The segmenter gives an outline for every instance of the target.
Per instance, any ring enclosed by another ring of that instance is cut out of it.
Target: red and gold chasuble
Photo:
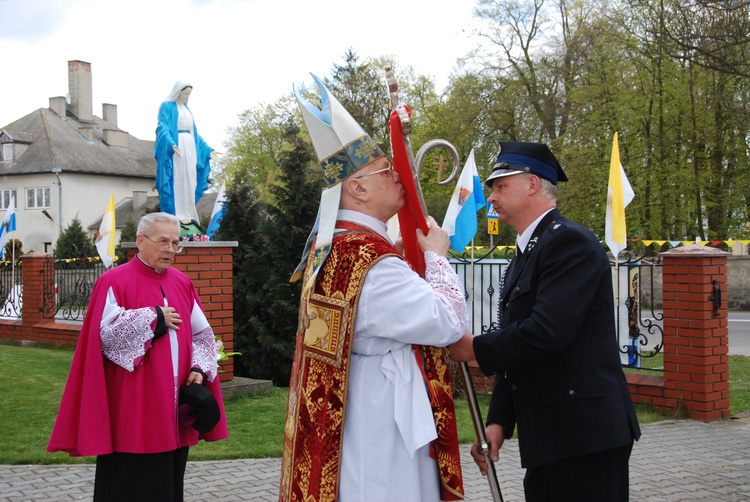
[[[394,255],[402,258],[391,244],[375,233],[363,229],[336,234],[331,251],[311,290],[304,287],[312,269],[310,259],[305,271],[295,353],[291,377],[282,458],[282,473],[279,502],[335,502],[338,497],[340,464],[348,388],[351,349],[358,302],[368,270],[383,257]],[[444,350],[432,347],[414,347],[420,349],[418,361],[427,379],[438,435],[431,447],[431,454],[437,459],[441,476],[441,499],[446,500],[463,500],[463,488],[450,374]]]

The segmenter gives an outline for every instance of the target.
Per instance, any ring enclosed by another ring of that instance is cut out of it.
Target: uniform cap
[[[526,172],[534,174],[549,181],[554,185],[559,181],[569,181],[560,164],[547,145],[542,143],[514,142],[501,142],[496,162],[490,175],[484,183],[491,188],[494,179]]]

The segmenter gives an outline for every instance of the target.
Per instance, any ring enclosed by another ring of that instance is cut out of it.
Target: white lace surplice
[[[136,362],[141,360],[154,336],[151,325],[157,316],[154,307],[145,307],[137,309],[126,310],[118,305],[112,287],[107,290],[107,297],[100,325],[100,331],[102,351],[105,357],[119,366],[131,372],[135,369]]]
[[[100,326],[100,331],[102,351],[105,357],[119,366],[131,372],[139,365],[151,344],[154,336],[151,326],[157,315],[154,307],[145,307],[137,309],[125,309],[118,304],[111,286],[108,291]],[[209,381],[213,381],[218,372],[214,333],[198,304],[194,301],[191,314],[192,344],[192,354],[191,367],[200,368],[206,375]],[[172,353],[174,359],[178,353],[176,349],[177,337],[170,336],[170,343],[174,344]],[[173,360],[175,368],[178,361]]]

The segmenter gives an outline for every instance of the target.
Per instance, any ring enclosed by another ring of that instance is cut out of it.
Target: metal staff
[[[447,148],[450,152],[454,161],[454,166],[450,176],[439,184],[444,185],[449,183],[454,179],[460,165],[458,153],[454,145],[445,140],[439,139],[428,141],[418,152],[416,162],[413,156],[409,136],[411,129],[409,111],[405,106],[401,106],[398,97],[398,87],[391,67],[385,67],[386,81],[388,85],[391,109],[397,113],[399,119],[407,157],[410,165],[414,187],[422,212],[422,221],[426,218],[428,214],[421,189],[419,177],[421,170],[421,165],[425,155],[429,150],[440,147]],[[461,361],[460,365],[462,373],[464,389],[479,446],[488,466],[488,473],[487,477],[494,502],[504,502],[499,485],[494,464],[490,456],[490,449],[487,441],[482,418],[475,391],[473,386],[469,368],[467,363]],[[422,227],[421,222],[417,222],[418,226]]]

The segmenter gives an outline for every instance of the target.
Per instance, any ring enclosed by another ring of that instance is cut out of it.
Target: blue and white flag
[[[483,191],[483,186],[478,174],[474,156],[473,148],[460,175],[460,176],[446,213],[442,227],[450,235],[451,248],[459,253],[463,253],[464,249],[473,239],[477,231],[477,212],[484,209],[486,203]]]
[[[8,234],[16,230],[15,200],[15,196],[11,196],[10,202],[6,210],[0,229],[0,257],[4,258],[5,245],[8,238]]]
[[[212,212],[211,219],[206,231],[206,235],[212,240],[219,227],[222,219],[226,211],[226,206],[225,183],[223,183],[218,193]]]

